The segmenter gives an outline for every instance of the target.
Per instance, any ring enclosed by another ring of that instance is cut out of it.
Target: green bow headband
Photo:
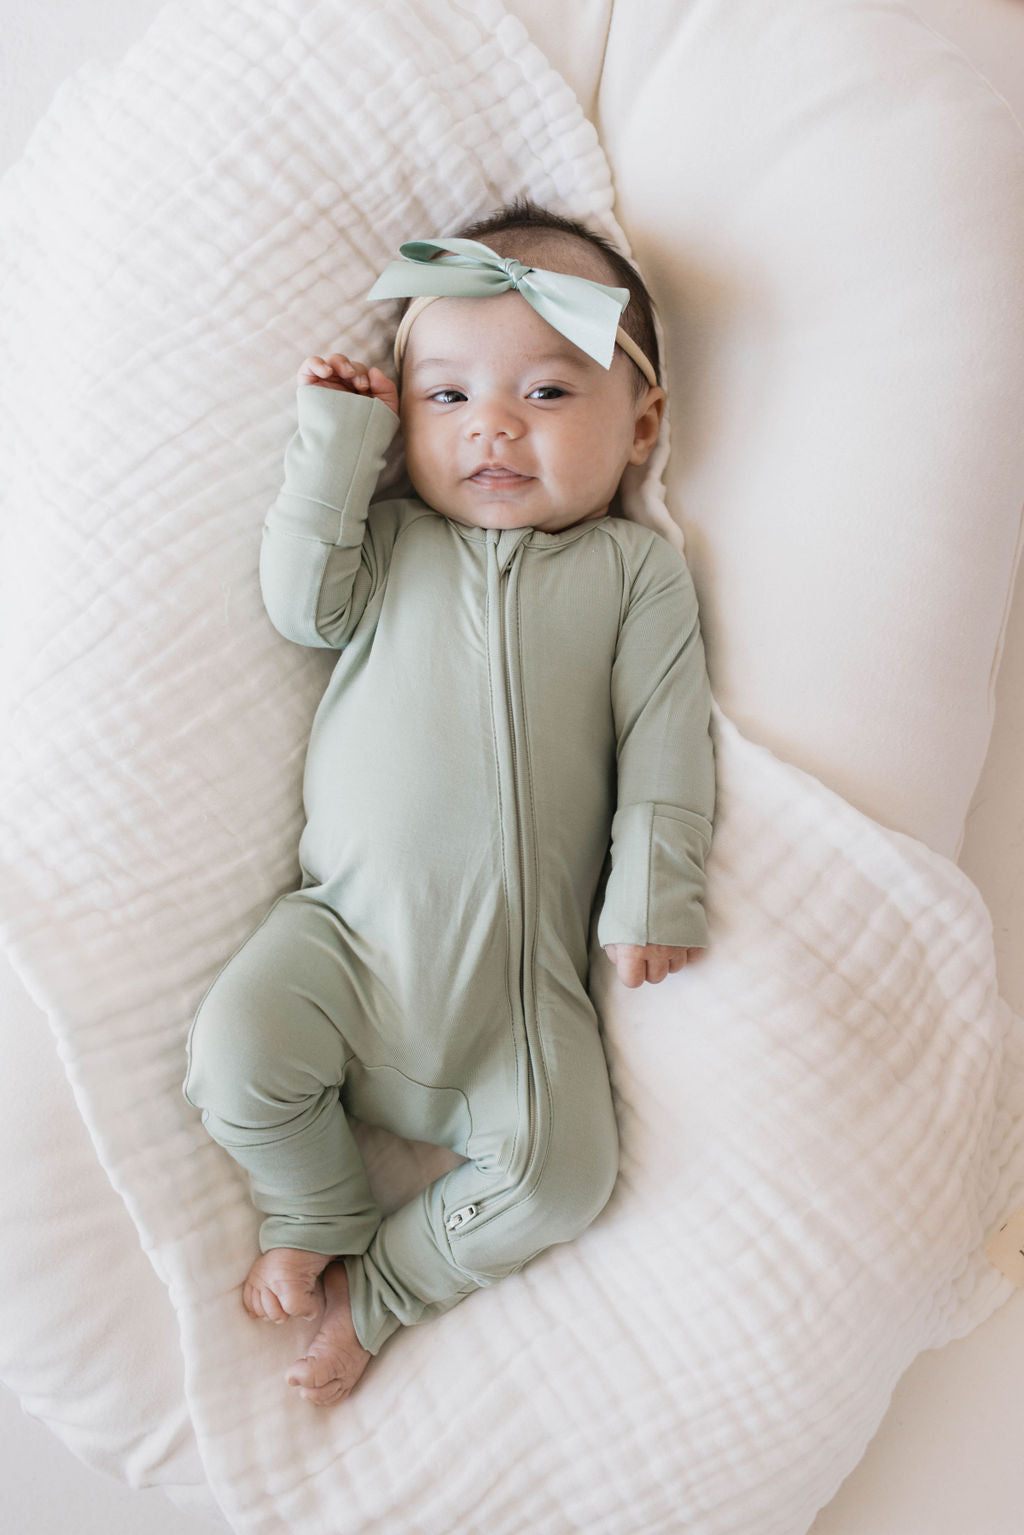
[[[652,386],[657,384],[656,372],[645,354],[617,323],[629,300],[628,289],[608,286],[581,277],[525,266],[513,258],[503,258],[481,242],[456,237],[402,243],[399,249],[404,260],[390,261],[368,294],[369,299],[412,297],[416,299],[403,317],[395,343],[395,364],[400,368],[410,327],[423,308],[440,297],[491,297],[515,288],[544,320],[606,369],[610,367],[616,343],[629,355]]]

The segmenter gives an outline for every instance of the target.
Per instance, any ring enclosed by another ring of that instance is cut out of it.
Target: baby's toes
[[[319,1296],[320,1283],[316,1282],[309,1286],[293,1281],[281,1280],[277,1282],[275,1299],[279,1305],[282,1319],[287,1316],[309,1321],[318,1321],[322,1308]]]
[[[274,1292],[263,1285],[247,1281],[243,1289],[243,1303],[248,1314],[255,1319],[263,1319],[275,1322],[285,1321],[286,1314]]]
[[[339,1372],[332,1363],[315,1355],[310,1355],[296,1362],[286,1376],[288,1384],[296,1388],[299,1396],[315,1405],[332,1405],[350,1394],[352,1384],[345,1371]]]
[[[333,1371],[323,1369],[322,1362],[314,1357],[305,1356],[294,1363],[286,1375],[286,1380],[289,1385],[305,1390],[321,1387],[334,1379]]]
[[[242,1294],[243,1306],[249,1316],[253,1318],[260,1318],[264,1315],[257,1292],[251,1282],[247,1280],[243,1286]]]
[[[300,1388],[298,1395],[313,1405],[322,1406],[330,1406],[339,1403],[350,1395],[351,1388],[341,1381],[334,1381],[323,1387],[315,1388]]]

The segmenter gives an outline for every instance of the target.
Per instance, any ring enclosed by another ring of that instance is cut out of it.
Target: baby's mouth
[[[515,484],[524,483],[533,477],[502,464],[481,464],[468,477],[473,483],[488,488],[507,488]]]

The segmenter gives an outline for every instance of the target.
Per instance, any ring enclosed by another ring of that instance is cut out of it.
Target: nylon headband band
[[[396,370],[400,374],[410,329],[421,311],[443,295],[425,295],[414,299],[403,316],[395,338],[394,349],[394,361]],[[615,342],[637,366],[649,385],[657,386],[658,380],[652,364],[642,349],[619,325],[615,333]]]

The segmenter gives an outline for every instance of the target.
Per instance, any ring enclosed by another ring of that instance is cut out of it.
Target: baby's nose
[[[486,438],[495,439],[500,437],[514,439],[522,435],[523,429],[522,415],[511,402],[489,398],[481,398],[475,402],[467,421],[469,435],[476,439]]]

